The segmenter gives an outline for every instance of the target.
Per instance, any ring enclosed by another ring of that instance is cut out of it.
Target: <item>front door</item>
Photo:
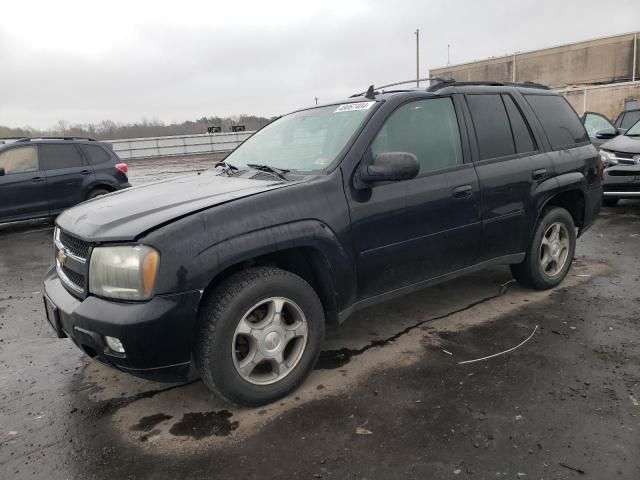
[[[475,262],[479,237],[481,230],[478,179],[472,164],[465,163],[459,125],[452,99],[448,97],[410,101],[400,106],[389,116],[370,146],[363,161],[383,152],[408,152],[416,155],[421,167],[417,177],[407,181],[378,184],[367,190],[354,192],[349,200],[354,238],[358,256],[359,282],[359,298],[365,298],[441,276],[471,265]]]
[[[0,221],[4,221],[48,215],[48,208],[46,192],[46,174],[40,166],[37,147],[32,145],[19,145],[0,152],[0,173],[4,173],[0,177]]]

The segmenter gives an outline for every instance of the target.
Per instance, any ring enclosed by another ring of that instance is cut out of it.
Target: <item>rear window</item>
[[[467,101],[471,114],[477,138],[480,155],[481,160],[506,156],[515,154],[515,147],[510,124],[504,104],[499,94],[479,94],[477,95],[467,95]]]
[[[503,95],[503,99],[508,113],[517,153],[526,153],[535,151],[537,148],[529,127],[521,112],[510,95]]]
[[[101,147],[97,145],[83,145],[82,148],[83,148],[88,159],[90,164],[94,165],[106,162],[110,160],[110,155]]]
[[[556,150],[571,147],[588,142],[589,138],[585,129],[582,123],[573,109],[563,97],[552,95],[536,95],[530,94],[525,96],[541,124],[553,149]]]
[[[81,167],[84,164],[82,158],[76,146],[71,144],[42,144],[40,147],[40,152],[45,164],[45,170],[55,170],[67,168]]]

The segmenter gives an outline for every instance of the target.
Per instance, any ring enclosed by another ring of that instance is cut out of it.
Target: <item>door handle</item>
[[[89,175],[91,172],[88,170],[83,170],[79,173],[81,173],[81,175]]]
[[[33,177],[31,180],[31,182],[36,183],[43,182],[44,180],[44,178],[42,177]]]
[[[534,170],[532,173],[532,179],[537,180],[545,178],[547,175],[547,170],[546,168],[542,168],[540,169]]]
[[[464,185],[453,188],[452,195],[455,198],[463,198],[471,196],[473,190],[471,185]]]

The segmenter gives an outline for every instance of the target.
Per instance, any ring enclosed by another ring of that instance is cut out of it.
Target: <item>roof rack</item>
[[[426,91],[436,91],[446,87],[455,86],[501,86],[516,87],[533,88],[549,90],[549,87],[538,83],[528,81],[520,82],[511,82],[489,81],[456,81],[452,79],[440,82],[430,86]]]
[[[405,81],[397,82],[385,85],[374,87],[374,85],[370,85],[367,91],[354,94],[349,97],[350,98],[358,97],[363,95],[367,98],[374,99],[375,95],[380,93],[378,90],[394,86],[402,85],[416,82],[437,80],[439,82],[454,82],[453,78],[447,77],[427,77],[425,78],[413,79]]]
[[[88,137],[72,136],[42,136],[38,137],[25,137],[18,140],[15,142],[29,142],[33,140],[59,140],[72,141],[77,140],[94,141],[98,141],[93,138]]]

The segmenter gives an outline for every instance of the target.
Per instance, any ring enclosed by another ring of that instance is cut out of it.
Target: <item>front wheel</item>
[[[319,355],[324,335],[324,316],[321,303],[316,293],[305,280],[287,271],[270,267],[261,267],[244,270],[227,278],[204,299],[198,314],[198,329],[195,350],[195,360],[204,383],[219,396],[233,403],[246,406],[257,406],[267,404],[284,396],[299,386],[311,371]]]
[[[536,228],[524,261],[520,264],[511,265],[512,274],[517,281],[540,290],[550,289],[556,286],[566,277],[575,253],[576,231],[572,216],[563,208],[556,207],[548,210],[544,213]]]

